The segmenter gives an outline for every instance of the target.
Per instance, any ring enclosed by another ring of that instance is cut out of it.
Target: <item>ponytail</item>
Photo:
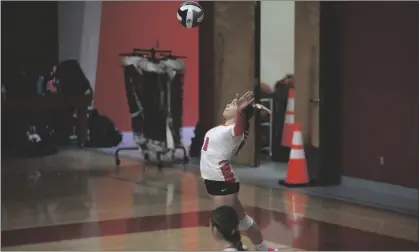
[[[241,240],[241,237],[240,232],[241,231],[238,230],[234,231],[234,232],[231,237],[232,238],[232,242],[231,240],[233,246],[239,251],[245,251],[244,247],[243,249],[243,244]]]
[[[220,232],[224,237],[225,240],[231,243],[232,246],[239,251],[246,251],[243,246],[241,239],[240,231],[239,230],[235,230],[231,233],[226,232],[226,230],[220,230]]]
[[[226,241],[238,251],[244,251],[246,250],[243,245],[239,229],[239,218],[236,212],[233,207],[227,206],[221,206],[213,210],[211,217],[211,226],[217,229],[217,231],[222,237]]]

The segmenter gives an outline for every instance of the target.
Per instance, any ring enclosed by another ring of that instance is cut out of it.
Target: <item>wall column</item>
[[[324,167],[322,156],[322,148],[325,146],[320,146],[320,109],[322,104],[314,102],[313,101],[317,99],[322,99],[325,97],[320,97],[320,83],[319,83],[320,69],[320,2],[295,2],[295,68],[296,93],[295,106],[296,118],[301,124],[303,136],[303,140],[306,147],[306,156],[308,163],[308,169],[311,180],[323,183]]]
[[[206,130],[223,122],[222,113],[226,104],[232,100],[237,92],[241,94],[249,90],[253,90],[254,82],[254,12],[255,2],[237,2],[227,1],[225,2],[202,2],[202,6],[205,11],[205,19],[203,23],[200,27],[200,42],[199,46],[200,58],[200,121]],[[254,165],[255,161],[255,147],[253,134],[250,134],[246,144],[243,148],[239,156],[235,157],[236,162],[246,165]],[[253,120],[250,127],[254,127]]]
[[[318,147],[318,112],[319,114],[318,106],[313,105],[310,100],[318,96],[319,91],[319,42],[320,2],[295,2],[295,70],[296,92],[296,101],[295,105],[296,113],[296,118],[301,124],[305,144],[312,144]]]
[[[101,16],[102,2],[98,1],[79,2],[75,1],[71,2],[66,1],[58,2],[58,11],[59,27],[58,31],[59,49],[59,61],[74,59],[78,61],[83,71],[90,83],[93,90],[95,90],[97,64],[98,56]]]

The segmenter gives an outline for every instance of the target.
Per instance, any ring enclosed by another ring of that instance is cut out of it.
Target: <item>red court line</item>
[[[78,223],[61,225],[2,231],[1,244],[2,248],[5,247],[29,244],[36,244],[48,242],[106,236],[174,229],[194,227],[198,226],[205,227],[209,226],[209,221],[210,211],[202,211],[167,215],[136,217],[95,222]],[[415,242],[351,228],[313,220],[306,218],[302,220],[302,231],[301,235],[303,241],[300,245],[299,249],[314,251],[325,250],[342,250],[385,251],[393,250],[406,251],[414,251],[419,249],[419,243]],[[290,236],[291,230],[287,230],[287,220],[284,213],[255,207],[248,207],[247,210],[254,214],[254,219],[258,222],[261,229],[266,239],[277,244],[282,244],[288,246],[292,245],[293,240]],[[273,223],[278,226],[278,230],[263,232],[266,227]],[[198,218],[198,222],[185,222],[181,219],[189,218]],[[311,230],[315,230],[316,235],[313,235]],[[96,229],[100,225],[100,230]],[[316,242],[311,240],[316,238]]]

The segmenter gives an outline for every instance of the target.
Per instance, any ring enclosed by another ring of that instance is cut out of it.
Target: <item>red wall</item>
[[[137,2],[102,2],[102,9],[101,27],[100,36],[97,75],[95,89],[94,106],[103,114],[109,116],[119,130],[130,131],[131,127],[130,116],[125,93],[123,71],[119,54],[132,52],[132,48],[145,48],[156,47],[156,41],[159,40],[159,48],[172,50],[173,54],[187,56],[184,60],[187,69],[185,74],[183,126],[194,126],[198,118],[198,29],[187,29],[180,26],[176,18],[176,12],[179,5],[178,1],[167,2],[163,1],[149,2],[139,1]]]

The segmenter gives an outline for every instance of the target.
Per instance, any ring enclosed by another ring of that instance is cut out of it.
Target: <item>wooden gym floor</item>
[[[112,156],[90,150],[68,149],[50,157],[25,159],[2,159],[2,250],[186,250],[220,250],[223,246],[213,241],[208,229],[208,219],[212,204],[204,189],[198,174],[182,171],[181,169],[167,168],[160,174],[155,168],[150,168],[143,174],[143,164],[129,158],[122,158],[122,165],[119,174],[115,173],[114,161]],[[418,218],[338,201],[318,198],[281,189],[268,189],[242,183],[240,197],[248,212],[258,223],[265,238],[273,248],[304,250],[418,250]],[[245,244],[252,248],[249,239],[244,237]]]

